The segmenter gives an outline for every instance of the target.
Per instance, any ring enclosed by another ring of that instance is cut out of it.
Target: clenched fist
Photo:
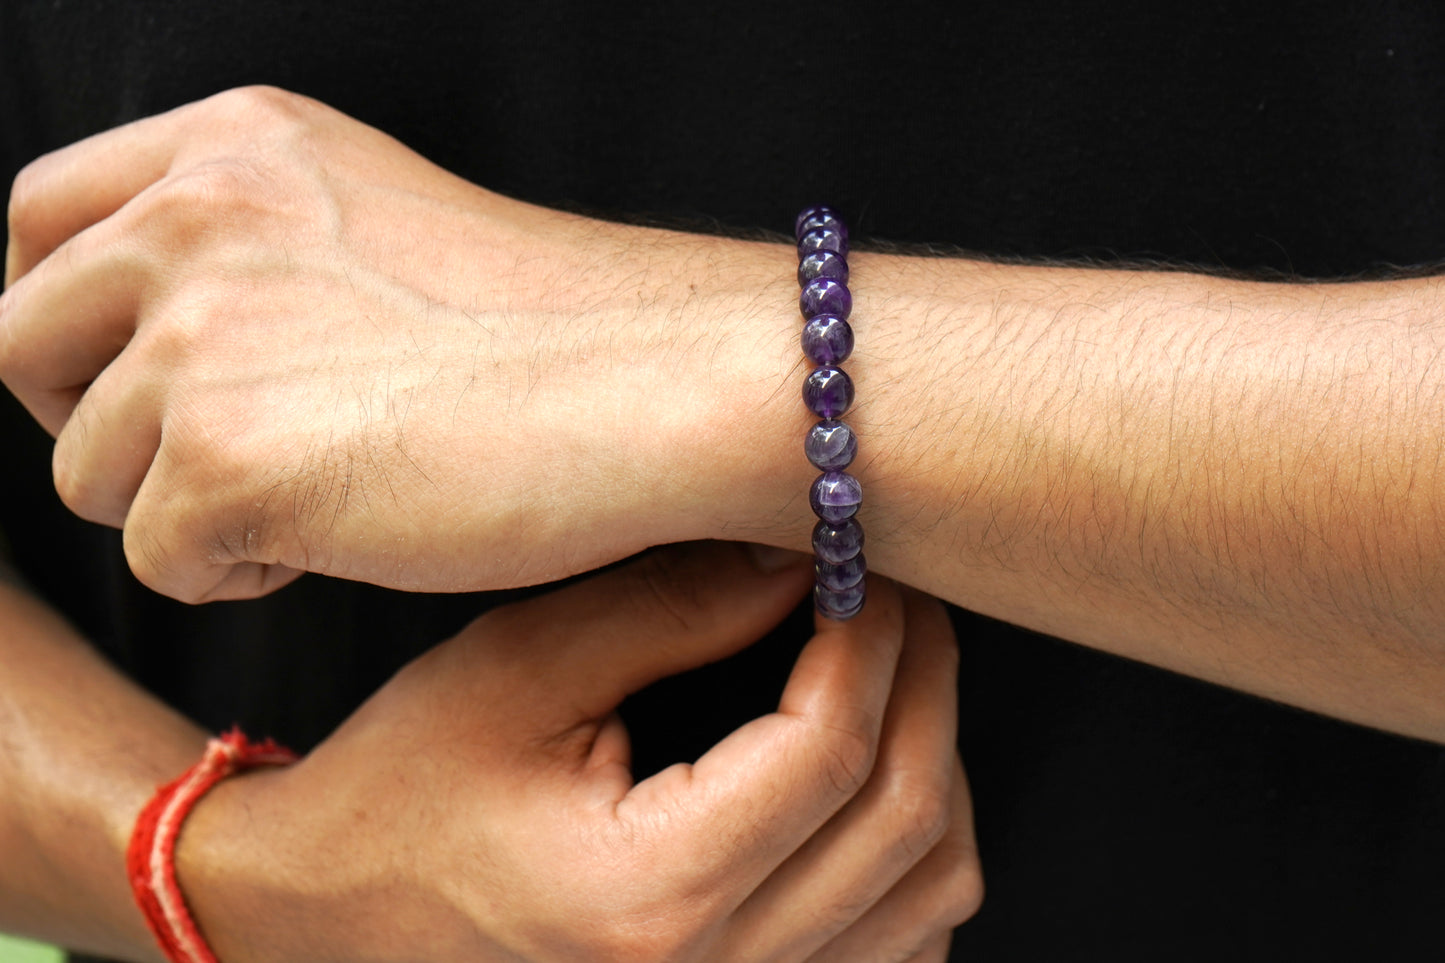
[[[383,134],[314,101],[272,89],[240,89],[99,135],[36,161],[17,178],[10,204],[11,239],[0,311],[0,377],[56,438],[54,474],[62,500],[84,518],[123,528],[130,566],[150,586],[186,601],[261,595],[306,569],[413,590],[457,590],[533,583],[589,569],[654,544],[699,537],[776,538],[779,511],[804,492],[809,473],[796,450],[803,412],[783,385],[797,362],[789,249],[602,223],[506,200],[443,171]]]

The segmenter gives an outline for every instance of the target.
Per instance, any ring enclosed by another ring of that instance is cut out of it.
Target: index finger
[[[869,604],[858,618],[845,623],[819,618],[817,632],[799,656],[776,713],[754,720],[730,735],[690,766],[678,765],[638,784],[616,806],[619,819],[655,820],[657,812],[684,815],[662,824],[672,831],[692,836],[687,851],[699,854],[692,867],[700,886],[740,902],[863,788],[871,772],[903,642],[904,610],[896,585],[870,575]]]
[[[248,140],[258,118],[270,113],[288,116],[305,98],[269,87],[247,87],[228,91],[105,131],[38,158],[20,172],[13,184],[9,204],[9,243],[6,254],[5,285],[7,289],[73,236],[113,215],[143,190],[165,177],[180,162],[187,143],[224,152],[237,142]],[[200,130],[223,134],[219,141],[197,135]]]
[[[21,171],[12,185],[8,209],[9,241],[6,253],[5,288],[10,287],[68,239],[110,216],[141,191],[166,175],[175,154],[177,110],[102,132],[34,160]]]

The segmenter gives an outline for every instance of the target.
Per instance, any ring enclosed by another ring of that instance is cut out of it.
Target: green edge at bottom
[[[62,963],[65,954],[53,947],[21,940],[17,938],[0,935],[0,963]]]

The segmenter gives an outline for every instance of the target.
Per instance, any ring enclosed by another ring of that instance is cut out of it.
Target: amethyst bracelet
[[[854,384],[839,365],[850,356],[855,342],[848,319],[853,304],[848,287],[848,231],[842,219],[828,206],[806,208],[794,221],[799,257],[800,308],[806,321],[802,335],[802,351],[816,367],[808,376],[803,387],[804,404],[821,419],[806,435],[803,446],[808,460],[822,472],[810,489],[810,506],[819,519],[811,535],[815,556],[815,606],[825,617],[841,620],[851,619],[862,610],[865,599],[866,562],[862,552],[864,533],[855,516],[861,504],[862,490],[857,478],[845,472],[856,456],[857,440],[850,427],[839,419],[854,401]]]

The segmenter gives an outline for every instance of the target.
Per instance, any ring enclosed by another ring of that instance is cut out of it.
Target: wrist
[[[758,541],[809,553],[815,518],[808,504],[807,491],[817,473],[803,455],[803,438],[815,419],[802,404],[801,389],[808,367],[800,346],[802,323],[798,310],[797,255],[792,245],[699,238],[692,242],[712,249],[690,261],[708,265],[708,274],[690,283],[691,300],[677,311],[677,329],[716,332],[718,336],[696,346],[697,381],[707,392],[694,398],[693,410],[702,412],[674,435],[654,435],[661,476],[673,483],[673,522],[683,526],[664,541],[703,538]],[[969,273],[966,282],[941,291],[936,259],[854,252],[850,257],[854,309],[850,319],[860,347],[847,362],[859,398],[846,417],[861,439],[857,461],[850,469],[864,486],[871,551],[890,574],[911,573],[909,549],[927,536],[929,512],[956,494],[960,452],[988,409],[982,389],[956,378],[944,359],[964,360],[963,349],[987,329],[989,310],[968,297],[979,280]]]
[[[216,963],[215,953],[198,925],[178,880],[176,855],[179,839],[194,808],[219,784],[240,773],[259,767],[288,765],[296,761],[295,753],[268,740],[252,743],[238,728],[209,740],[200,758],[174,779],[158,789],[136,819],[127,847],[126,865],[128,878],[138,907],[166,958],[181,963]]]
[[[176,852],[176,876],[198,926],[221,963],[273,963],[306,960],[312,963],[399,963],[416,959],[417,947],[426,946],[441,958],[453,958],[446,943],[457,933],[456,912],[437,896],[433,881],[415,871],[418,854],[396,845],[396,839],[367,817],[381,817],[335,781],[319,791],[305,760],[285,769],[257,769],[224,781],[198,803],[182,832]]]
[[[582,414],[603,420],[568,427],[594,429],[574,442],[577,449],[591,448],[571,463],[588,486],[606,490],[610,509],[602,523],[614,530],[579,534],[573,541],[624,546],[618,556],[663,543],[702,539],[755,540],[801,548],[808,544],[809,516],[805,488],[813,476],[800,456],[802,434],[810,423],[798,400],[802,375],[797,304],[796,255],[792,246],[593,221],[558,214],[544,241],[559,263],[584,251],[590,263],[570,268],[588,274],[586,289],[558,295],[548,309],[571,317],[570,325],[587,329],[575,368],[605,367],[607,380]]]
[[[763,542],[807,552],[813,520],[806,493],[816,473],[803,457],[802,440],[813,420],[801,402],[802,380],[806,372],[800,346],[796,254],[792,245],[712,240],[719,246],[708,288],[699,292],[682,320],[683,329],[712,327],[717,333],[697,355],[705,396],[699,401],[701,430],[682,432],[672,448],[672,469],[688,479],[679,505],[683,519],[694,527],[681,531],[683,537]]]
[[[868,530],[870,567],[919,585],[917,547],[937,525],[939,507],[957,498],[963,466],[975,460],[968,440],[988,416],[987,390],[959,375],[969,344],[977,344],[991,317],[988,306],[971,297],[981,280],[971,272],[948,271],[951,287],[940,282],[939,260],[854,251],[849,257],[853,309],[849,319],[858,347],[846,362],[858,398],[845,417],[859,439],[858,456],[848,471],[859,479],[866,495],[861,515]],[[768,245],[736,250],[740,265],[733,276],[750,278],[751,290],[728,292],[734,300],[725,310],[741,330],[737,340],[754,349],[745,362],[723,441],[733,473],[724,473],[710,503],[716,508],[704,537],[757,540],[809,553],[815,517],[808,503],[808,490],[817,473],[803,454],[803,438],[816,419],[804,406],[800,392],[809,367],[801,348],[802,321],[798,309],[797,256],[793,245]]]
[[[277,837],[285,832],[267,798],[270,787],[285,777],[281,771],[255,770],[220,783],[196,805],[181,832],[175,852],[176,878],[199,930],[221,963],[250,963],[298,959],[331,960],[334,944],[327,944],[324,955],[312,954],[316,926],[326,920],[313,913],[306,894],[296,883],[307,877],[278,857],[284,844]]]
[[[501,286],[457,296],[469,319],[464,334],[425,348],[449,355],[444,374],[411,411],[445,411],[446,418],[429,422],[414,412],[408,425],[407,454],[437,486],[412,492],[410,516],[421,525],[446,518],[445,545],[428,536],[425,557],[397,554],[395,571],[362,577],[398,586],[461,589],[542,582],[588,570],[661,543],[713,538],[807,545],[806,467],[794,457],[806,422],[797,402],[799,367],[795,255],[788,246],[603,222],[487,196],[488,212],[468,259],[474,263],[505,262]],[[446,582],[452,570],[468,572],[469,581]],[[436,435],[424,436],[421,427],[435,422]],[[498,546],[530,548],[509,556]]]

